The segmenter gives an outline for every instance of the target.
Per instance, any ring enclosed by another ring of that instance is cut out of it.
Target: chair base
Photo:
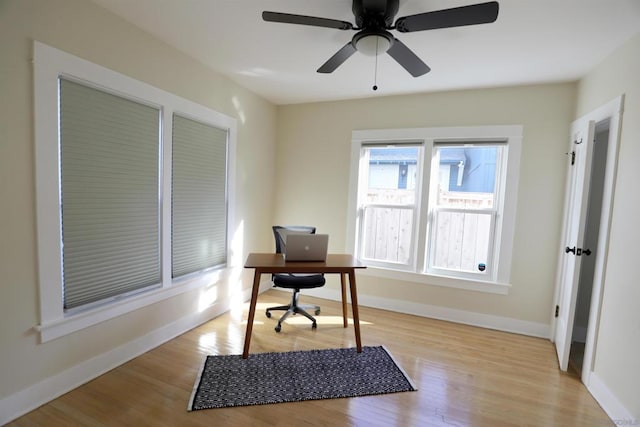
[[[271,318],[271,311],[277,310],[285,312],[278,321],[276,327],[274,328],[276,332],[280,332],[282,324],[290,314],[300,314],[312,321],[312,329],[317,328],[317,320],[304,309],[313,309],[315,315],[320,315],[320,307],[316,305],[302,305],[298,304],[299,294],[299,289],[294,290],[291,303],[288,305],[279,306],[267,308],[265,313],[267,318]]]

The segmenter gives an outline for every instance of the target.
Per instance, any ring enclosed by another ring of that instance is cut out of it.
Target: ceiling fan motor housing
[[[352,10],[355,17],[357,27],[364,28],[391,29],[393,25],[393,21],[399,9],[399,0],[353,0]]]

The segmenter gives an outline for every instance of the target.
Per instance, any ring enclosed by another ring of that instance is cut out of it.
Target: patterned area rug
[[[188,407],[189,411],[204,409],[336,398],[350,397],[418,390],[384,347],[363,347],[362,352],[357,353],[355,348],[250,354],[246,360],[239,355],[207,356],[196,382]]]

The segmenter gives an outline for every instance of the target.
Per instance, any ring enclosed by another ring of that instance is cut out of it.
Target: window
[[[160,112],[158,108],[149,106],[65,79],[60,79],[60,204],[62,215],[61,225],[64,310],[68,310],[160,284],[159,128]]]
[[[362,149],[361,200],[361,211],[362,222],[360,244],[360,256],[366,260],[401,268],[411,265],[413,261],[412,240],[417,209],[416,185],[417,181],[418,162],[421,157],[422,149],[419,145],[389,144],[385,146],[364,145]]]
[[[471,278],[492,279],[495,269],[493,253],[496,224],[499,217],[499,204],[501,193],[498,185],[500,172],[505,156],[502,155],[504,144],[498,143],[441,144],[435,143],[433,150],[432,170],[430,180],[432,187],[430,194],[428,231],[427,264],[426,271],[431,273]]]
[[[465,128],[436,128],[360,131],[353,131],[353,141],[349,215],[349,249],[370,266],[369,273],[433,284],[506,294],[508,287],[515,216],[517,180],[522,130],[521,126],[486,126]]]
[[[226,189],[227,131],[174,114],[173,118],[172,181],[172,278],[225,264],[227,259],[226,217]]]
[[[212,270],[226,265],[229,257],[228,236],[233,227],[229,211],[233,208],[236,122],[233,118],[34,41],[36,165],[38,245],[41,324],[39,328],[43,342],[176,295],[211,283]]]

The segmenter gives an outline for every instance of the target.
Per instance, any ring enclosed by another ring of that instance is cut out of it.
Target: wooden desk
[[[347,316],[346,285],[345,276],[348,275],[349,281],[357,351],[362,352],[355,273],[355,269],[367,268],[360,261],[351,255],[343,254],[329,254],[325,262],[286,262],[281,254],[269,253],[249,253],[244,268],[255,268],[251,300],[248,315],[244,346],[243,358],[248,358],[253,323],[261,276],[263,274],[288,273],[309,273],[340,274],[341,282],[343,317],[343,326],[347,328]]]

